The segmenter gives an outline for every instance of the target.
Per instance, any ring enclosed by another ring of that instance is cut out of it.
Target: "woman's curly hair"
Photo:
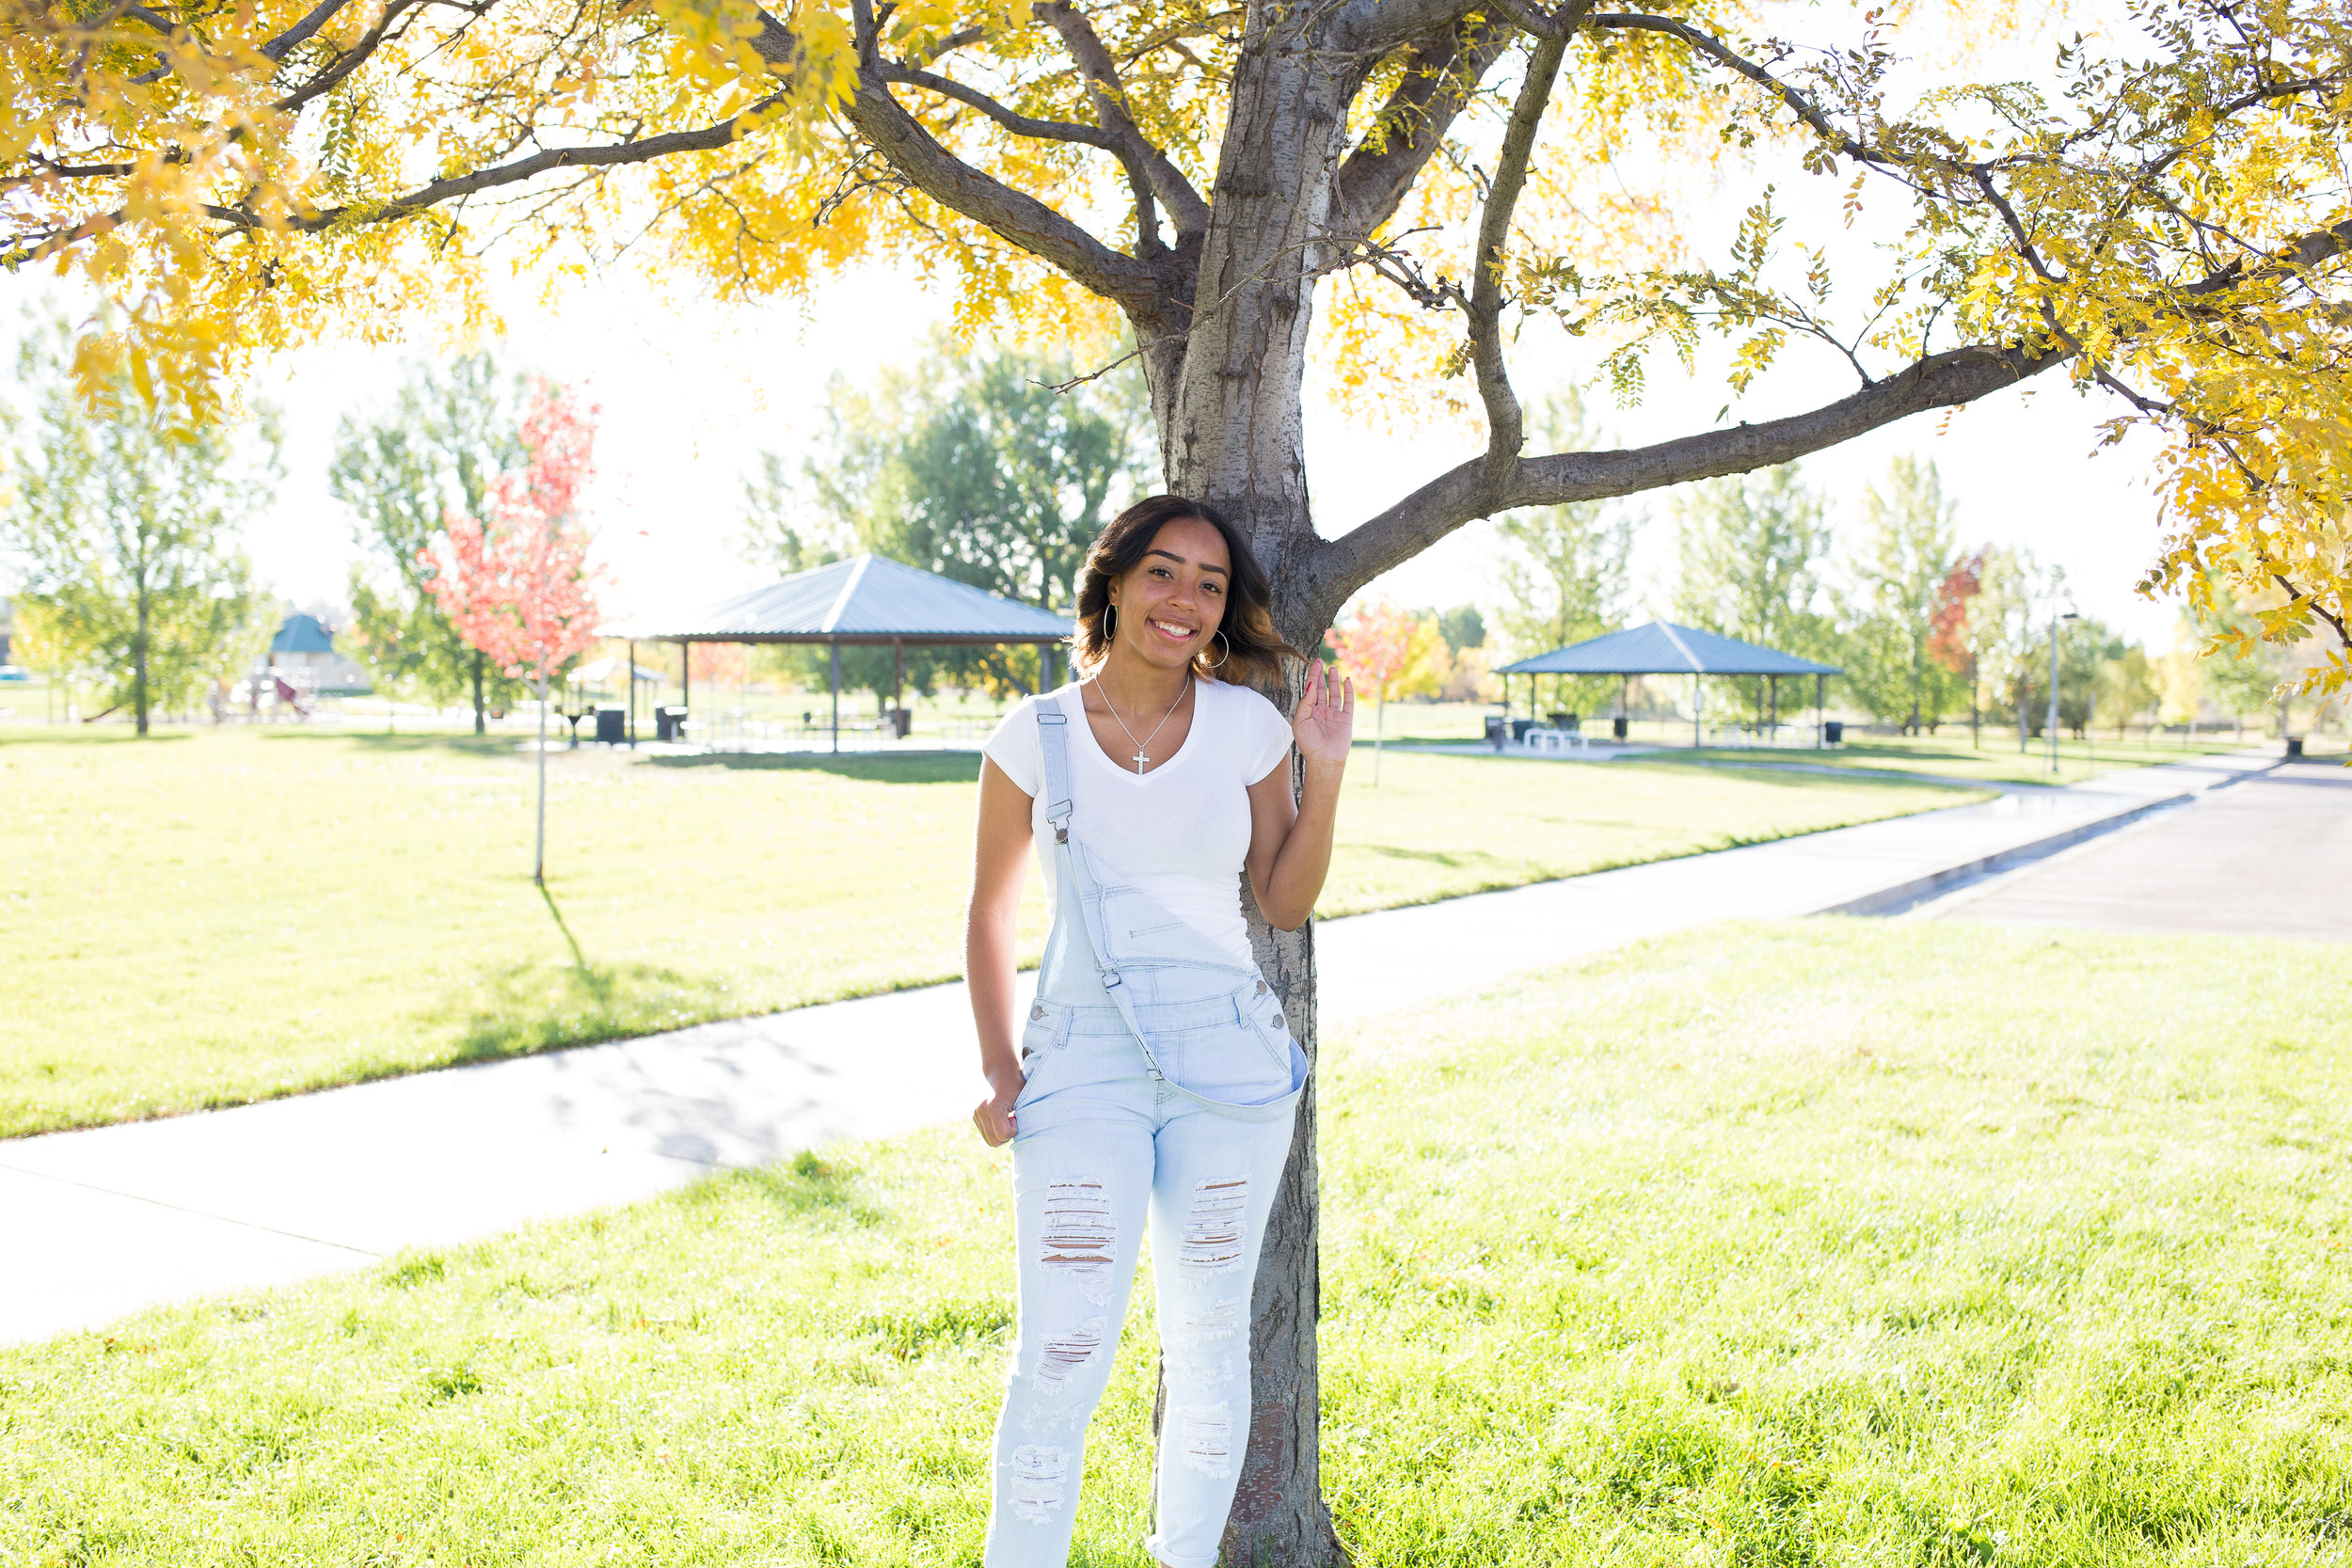
[[[1305,657],[1280,638],[1273,623],[1269,580],[1240,532],[1211,505],[1183,497],[1162,494],[1140,500],[1118,515],[1093,543],[1079,578],[1073,663],[1090,673],[1107,657],[1111,641],[1104,625],[1111,583],[1137,566],[1165,524],[1194,517],[1216,529],[1227,545],[1231,565],[1223,616],[1212,644],[1224,654],[1219,660],[1195,655],[1194,671],[1202,677],[1268,689],[1279,687],[1282,677],[1280,656]]]

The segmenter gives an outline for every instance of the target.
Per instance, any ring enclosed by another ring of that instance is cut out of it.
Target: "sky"
[[[829,281],[807,302],[730,306],[656,293],[631,274],[591,278],[547,306],[533,278],[517,278],[493,290],[508,333],[493,346],[508,364],[580,386],[601,408],[596,515],[615,617],[735,593],[760,580],[738,549],[742,481],[762,449],[779,451],[796,469],[832,375],[867,380],[883,365],[913,363],[950,304],[912,276],[877,269]],[[2023,545],[2065,570],[2075,606],[2158,649],[2170,645],[2178,607],[2138,598],[2132,587],[2155,553],[2159,533],[2147,442],[2099,451],[2097,421],[2116,412],[2108,399],[2078,397],[2054,373],[2039,388],[2005,393],[1955,413],[1920,416],[1804,462],[1805,475],[1826,495],[1834,526],[1856,526],[1861,489],[1899,453],[1936,462],[1966,544]],[[249,390],[282,409],[288,475],[274,505],[249,528],[246,543],[263,583],[295,603],[340,604],[358,547],[349,518],[326,493],[326,471],[339,418],[388,401],[409,359],[431,356],[442,345],[421,341],[404,348],[314,345],[264,363]],[[1404,438],[1327,401],[1310,401],[1309,471],[1320,530],[1336,534],[1476,451],[1475,430],[1432,430]],[[1614,440],[1634,444],[1710,428],[1725,400],[1718,356],[1684,379],[1668,357],[1653,363],[1645,403],[1625,410],[1589,393],[1587,402]],[[1489,529],[1473,523],[1370,590],[1416,607],[1494,601],[1499,555]],[[1757,420],[1812,406],[1852,390],[1851,374],[1829,350],[1792,350],[1732,414]],[[1790,223],[1782,239],[1827,241],[1859,281],[1871,277],[1873,232],[1840,228],[1832,181],[1810,181],[1780,191]],[[1636,615],[1664,611],[1673,556],[1671,492],[1634,499]],[[1514,377],[1524,399],[1591,378],[1591,363],[1562,332],[1533,325],[1513,347]],[[1692,191],[1691,233],[1706,251],[1718,251],[1753,192],[1745,186]]]
[[[510,304],[507,339],[494,346],[509,363],[580,386],[601,409],[596,513],[600,552],[612,568],[616,614],[721,596],[760,580],[738,548],[742,479],[763,448],[797,460],[812,435],[829,377],[870,378],[882,364],[914,362],[948,307],[914,279],[877,273],[835,281],[807,307],[657,303],[641,285],[616,277],[583,288],[557,309]],[[2065,570],[2078,607],[2157,648],[2169,646],[2177,608],[2138,598],[2132,587],[2153,555],[2159,531],[2145,444],[2098,451],[2098,421],[2113,410],[2103,397],[2079,398],[2054,373],[2042,388],[2001,395],[1955,413],[1920,416],[1804,462],[1804,472],[1826,495],[1835,525],[1857,524],[1859,492],[1899,453],[1933,459],[1957,507],[1963,541],[2027,546]],[[348,515],[326,495],[326,467],[340,417],[384,402],[428,343],[405,349],[307,348],[262,368],[252,391],[282,408],[289,473],[276,505],[251,527],[246,542],[262,578],[286,599],[340,603],[357,547]],[[1307,438],[1319,529],[1339,533],[1474,451],[1474,432],[1437,430],[1401,437],[1326,401],[1311,405]],[[1499,557],[1489,530],[1474,523],[1368,591],[1417,607],[1494,600]],[[1634,410],[1599,403],[1597,419],[1619,441],[1649,441],[1710,426],[1724,392],[1705,368],[1692,379],[1653,374],[1649,396]],[[1673,532],[1670,491],[1625,502],[1638,518],[1634,578],[1642,613],[1665,610]],[[1734,415],[1757,420],[1810,405],[1851,389],[1824,354],[1772,375]],[[1581,377],[1570,349],[1531,330],[1518,345],[1514,376],[1526,398]]]

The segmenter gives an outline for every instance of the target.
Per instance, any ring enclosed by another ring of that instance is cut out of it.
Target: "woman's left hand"
[[[1355,701],[1352,681],[1317,660],[1310,661],[1304,688],[1295,708],[1293,724],[1295,742],[1302,757],[1311,764],[1344,765],[1352,741]]]

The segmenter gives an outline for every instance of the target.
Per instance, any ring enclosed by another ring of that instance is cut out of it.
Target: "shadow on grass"
[[[136,744],[191,740],[200,730],[194,726],[157,727],[142,737],[128,724],[86,725],[78,721],[52,725],[38,720],[0,719],[0,746],[53,743],[81,745]]]
[[[891,784],[975,783],[979,777],[980,753],[957,751],[927,751],[886,754],[863,753],[743,753],[726,752],[684,756],[660,756],[645,758],[646,766],[664,768],[722,768],[731,770],[780,770],[820,771],[860,781]]]
[[[262,737],[273,742],[340,741],[357,744],[372,753],[405,754],[437,752],[498,758],[511,757],[525,738],[511,735],[474,736],[469,733],[391,732],[289,727],[264,730]],[[550,741],[562,739],[561,728],[550,731]]]
[[[420,1022],[457,1029],[446,1063],[454,1064],[503,1058],[657,1033],[739,1014],[744,1006],[723,981],[688,975],[661,966],[640,963],[600,964],[588,959],[548,889],[538,889],[571,958],[569,964],[514,963],[485,973]]]

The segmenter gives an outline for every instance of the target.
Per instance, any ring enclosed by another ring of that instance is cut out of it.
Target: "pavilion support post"
[[[1703,747],[1704,690],[1703,677],[1695,673],[1692,677],[1693,685],[1693,749]]]
[[[1816,674],[1817,730],[1816,750],[1825,749],[1825,675]]]
[[[680,705],[682,709],[691,708],[691,643],[681,641],[681,697]]]
[[[628,741],[631,750],[635,749],[637,738],[636,705],[637,694],[635,641],[631,640],[626,643],[628,666],[626,673],[628,696]]]
[[[1629,674],[1620,674],[1620,694],[1618,707],[1618,717],[1626,721],[1627,729],[1626,738],[1629,741]]]
[[[1770,694],[1770,732],[1776,743],[1778,708],[1777,689],[1777,675],[1768,676]]]
[[[892,737],[897,738],[896,721],[896,712],[902,705],[903,676],[903,643],[901,640],[893,640],[893,653],[894,657],[891,729]]]
[[[830,644],[831,691],[831,751],[836,754],[839,751],[839,713],[841,676],[840,645],[836,638]]]

